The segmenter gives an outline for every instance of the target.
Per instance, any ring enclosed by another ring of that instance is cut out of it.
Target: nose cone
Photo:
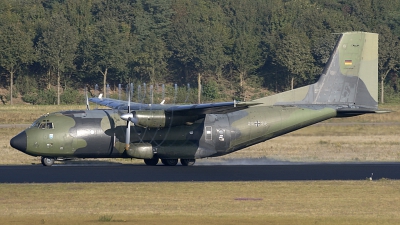
[[[27,147],[27,136],[25,130],[14,137],[10,140],[10,145],[14,148],[20,151],[25,152]]]

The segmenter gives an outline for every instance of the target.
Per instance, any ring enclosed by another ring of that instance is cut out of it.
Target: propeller
[[[131,119],[133,118],[133,114],[131,113],[130,106],[130,99],[131,97],[130,92],[129,90],[128,103],[128,111],[127,113],[120,116],[121,118],[122,119],[127,121],[126,130],[125,148],[125,150],[129,150],[130,144],[130,127]]]

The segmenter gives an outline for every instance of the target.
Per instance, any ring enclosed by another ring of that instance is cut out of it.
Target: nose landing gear
[[[41,162],[43,166],[52,166],[54,164],[55,158],[50,157],[46,157],[42,156],[41,158]]]

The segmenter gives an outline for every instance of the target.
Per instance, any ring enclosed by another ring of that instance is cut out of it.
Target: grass
[[[103,215],[101,216],[100,216],[98,220],[101,222],[111,222],[113,217],[113,215]]]
[[[319,181],[291,182],[220,182],[200,183],[194,182],[172,183],[122,183],[78,184],[74,183],[64,184],[0,184],[0,219],[3,224],[69,224],[96,224],[100,223],[145,224],[181,224],[185,223],[198,224],[235,224],[247,222],[255,224],[398,224],[400,220],[400,181],[384,180],[375,181]]]
[[[59,111],[70,110],[85,110],[87,105],[0,105],[0,114],[2,115],[0,118],[0,124],[30,124],[41,116],[47,113]],[[91,108],[95,108],[97,106],[91,103]]]

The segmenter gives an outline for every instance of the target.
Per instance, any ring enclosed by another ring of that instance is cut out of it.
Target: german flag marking
[[[343,63],[347,66],[351,66],[352,64],[352,60],[345,60],[345,63]]]

